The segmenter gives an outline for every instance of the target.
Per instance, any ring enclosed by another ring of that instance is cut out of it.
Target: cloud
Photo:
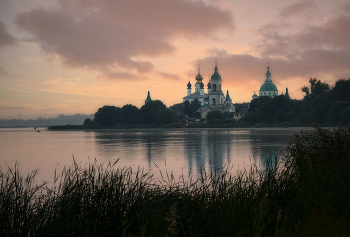
[[[157,74],[163,77],[164,78],[175,80],[178,80],[179,79],[179,75],[178,74],[164,73],[166,72],[157,71]]]
[[[33,35],[33,41],[37,42],[46,53],[58,55],[65,66],[70,67],[84,67],[104,72],[104,68],[108,67],[115,70],[128,72],[124,75],[129,79],[131,74],[150,72],[154,70],[154,66],[150,61],[139,60],[139,58],[152,57],[169,54],[176,50],[171,41],[182,36],[189,39],[210,37],[210,35],[221,29],[234,29],[231,11],[223,8],[206,5],[201,1],[173,0],[162,1],[156,0],[141,1],[137,0],[108,0],[94,1],[78,0],[74,1],[58,0],[59,8],[51,9],[44,9],[38,8],[28,11],[23,11],[17,14],[16,23],[20,28],[29,32]]]
[[[0,48],[8,46],[11,46],[17,43],[17,39],[9,34],[6,29],[5,25],[0,21]]]
[[[227,86],[239,88],[247,92],[257,90],[265,79],[265,75],[267,63],[269,62],[273,81],[278,85],[280,90],[290,82],[289,86],[293,87],[296,94],[301,93],[300,89],[303,85],[307,85],[309,77],[316,77],[325,82],[332,84],[340,78],[349,78],[350,72],[350,12],[331,18],[325,19],[317,24],[310,22],[298,31],[290,33],[290,25],[282,21],[278,23],[269,23],[257,30],[263,37],[255,42],[254,49],[258,52],[256,55],[244,54],[231,54],[225,49],[212,48],[207,50],[208,56],[204,58],[200,59],[201,70],[207,68],[212,69],[211,74],[214,72],[215,57],[218,57],[218,68],[223,80],[223,87]],[[304,14],[309,10],[316,7],[313,2],[307,1],[300,4],[295,4],[281,10],[284,16],[293,17],[297,17],[297,13]],[[192,61],[192,68],[197,68],[197,61]]]
[[[0,66],[0,76],[4,76],[8,75],[8,71],[7,71],[3,68]]]
[[[0,107],[2,109],[28,109],[25,107]]]
[[[286,7],[281,8],[280,13],[279,11],[279,16],[284,18],[299,17],[302,15],[307,18],[312,18],[314,14],[318,12],[318,8],[317,4],[312,1],[307,0],[301,2],[290,5]]]

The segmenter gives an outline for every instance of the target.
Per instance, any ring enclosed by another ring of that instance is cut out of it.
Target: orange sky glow
[[[350,79],[350,4],[347,0],[289,1],[268,0],[264,1],[252,0],[243,1],[233,0],[170,0],[166,1],[152,0],[143,1],[133,0],[15,0],[0,2],[0,119],[35,119],[39,117],[55,117],[60,114],[93,113],[104,105],[122,106],[126,104],[132,104],[140,108],[144,103],[149,89],[152,99],[162,100],[167,106],[182,102],[182,97],[187,95],[186,86],[189,79],[194,85],[199,63],[204,85],[208,83],[209,75],[213,75],[216,57],[219,71],[223,81],[223,89],[228,90],[234,103],[249,102],[253,94],[258,91],[265,79],[266,67],[269,62],[273,82],[277,85],[280,94],[287,86],[292,99],[303,99],[301,87],[307,84],[311,76],[333,85],[339,79]]]

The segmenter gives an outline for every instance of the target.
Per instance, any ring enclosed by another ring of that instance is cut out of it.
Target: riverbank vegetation
[[[244,110],[245,116],[238,120],[233,119],[235,113],[225,113],[223,114],[219,111],[211,111],[207,113],[206,119],[201,119],[201,114],[197,111],[201,106],[199,101],[195,99],[191,103],[188,101],[176,104],[168,108],[160,101],[151,101],[147,103],[139,109],[131,105],[126,105],[121,108],[113,106],[105,106],[96,111],[94,120],[86,119],[84,123],[85,128],[96,128],[96,125],[109,126],[114,126],[114,128],[128,128],[133,127],[138,128],[149,125],[156,127],[194,127],[196,128],[211,127],[296,127],[311,126],[313,122],[317,122],[321,126],[350,126],[350,80],[341,79],[336,82],[334,87],[331,88],[328,84],[314,78],[309,79],[310,87],[305,86],[300,89],[306,94],[302,100],[294,100],[283,94],[272,98],[266,96],[262,96],[249,102],[249,110],[247,111],[248,103],[235,104],[237,113]],[[179,125],[179,122],[184,124]]]
[[[300,132],[292,138],[284,155],[272,158],[266,164],[266,170],[262,171],[254,166],[249,170],[242,170],[233,177],[227,168],[207,175],[203,170],[201,178],[194,180],[184,178],[177,180],[169,173],[162,173],[163,180],[157,180],[142,170],[135,171],[128,167],[116,168],[116,164],[110,164],[107,168],[95,163],[85,167],[75,164],[58,174],[53,174],[55,182],[47,184],[34,179],[37,171],[24,176],[18,172],[18,168],[0,167],[0,236],[243,236],[348,236],[350,232],[350,173],[350,128],[324,129],[317,127],[313,133]]]
[[[341,79],[336,82],[334,87],[331,88],[328,84],[314,78],[309,79],[310,87],[305,86],[300,89],[305,93],[303,100],[293,100],[283,95],[272,98],[268,97],[260,97],[251,101],[249,108],[249,113],[240,121],[246,123],[246,126],[265,126],[269,124],[283,124],[286,126],[310,126],[313,122],[317,122],[321,126],[339,126],[340,124],[343,126],[350,126],[350,80]]]

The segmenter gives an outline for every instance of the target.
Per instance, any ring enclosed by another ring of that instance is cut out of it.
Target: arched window
[[[223,98],[221,98],[221,103],[220,103],[222,106],[223,102]]]
[[[265,91],[264,94],[265,95],[266,95]]]
[[[213,98],[212,101],[212,105],[215,106],[215,98]]]
[[[221,84],[219,84],[219,91],[221,91]]]
[[[269,92],[269,95],[271,95],[271,92]]]
[[[216,84],[213,84],[213,91],[216,91]]]

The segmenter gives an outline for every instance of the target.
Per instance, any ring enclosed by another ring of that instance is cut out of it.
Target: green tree
[[[340,112],[340,119],[342,124],[346,126],[350,125],[350,107],[349,107],[342,109]]]
[[[333,104],[328,113],[326,121],[332,126],[337,125],[341,122],[342,122],[342,120],[340,116],[340,112],[345,109],[350,107],[350,101],[341,101],[334,104]]]
[[[119,107],[118,107],[113,111],[112,115],[113,123],[116,124],[122,124],[122,109]]]
[[[166,108],[166,106],[161,101],[157,100],[153,100],[148,102],[140,108],[138,115],[139,119],[139,123],[144,124],[152,124],[156,123],[156,114],[161,110]]]
[[[92,124],[92,120],[90,118],[86,118],[84,121],[83,125],[86,126],[88,126]]]
[[[335,87],[331,90],[332,98],[339,101],[350,101],[350,80],[340,79],[335,83]]]
[[[138,120],[138,116],[139,110],[136,106],[129,104],[125,105],[121,108],[121,123],[123,124],[127,124],[131,125],[132,124],[136,124]]]
[[[305,97],[309,97],[310,95],[310,91],[308,87],[304,86],[300,89],[303,90],[301,91],[305,93]]]
[[[322,101],[321,101],[313,107],[311,111],[310,112],[310,118],[313,120],[311,121],[316,121],[321,124],[324,123],[326,116],[328,113],[332,104],[329,102],[324,100]]]
[[[183,101],[182,103],[178,103],[173,105],[168,108],[174,110],[178,110],[182,112],[183,112],[184,105]]]
[[[221,111],[217,110],[213,110],[208,112],[206,117],[207,121],[213,120],[216,119],[223,120],[223,115]]]
[[[195,117],[195,113],[201,106],[201,104],[198,99],[194,99],[191,103],[190,105],[191,109],[191,116],[189,117]]]
[[[160,124],[165,124],[176,123],[177,119],[177,115],[175,111],[174,111],[170,109],[166,108],[158,111],[155,117],[157,123]]]
[[[187,100],[183,103],[184,107],[183,110],[184,114],[186,114],[190,117],[192,113],[192,110],[190,102]]]
[[[108,106],[106,105],[101,108],[99,108],[97,112],[94,115],[96,120],[98,124],[103,125],[112,125],[114,124],[113,117],[113,111],[117,108],[114,106]]]
[[[274,121],[277,123],[285,122],[288,121],[288,114],[286,113],[282,110],[278,110],[275,114],[274,117]]]

